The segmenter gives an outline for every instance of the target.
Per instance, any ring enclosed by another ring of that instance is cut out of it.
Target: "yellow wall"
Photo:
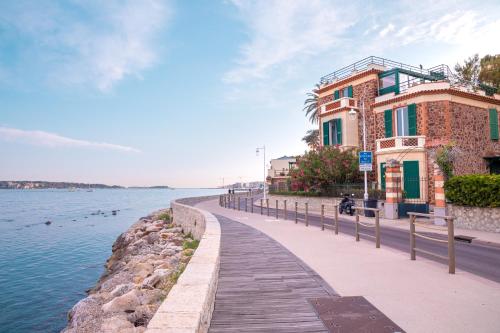
[[[353,147],[358,147],[359,143],[358,134],[358,119],[357,117],[353,120],[349,118],[348,111],[342,111],[332,115],[321,118],[320,133],[320,137],[321,145],[323,145],[323,128],[322,124],[325,122],[330,121],[334,119],[342,119],[342,147],[348,148]]]

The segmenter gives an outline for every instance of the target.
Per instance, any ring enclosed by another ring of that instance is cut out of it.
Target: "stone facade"
[[[471,207],[454,205],[448,204],[448,213],[455,218],[454,223],[455,227],[458,228],[484,231],[500,233],[500,208],[489,208]]]

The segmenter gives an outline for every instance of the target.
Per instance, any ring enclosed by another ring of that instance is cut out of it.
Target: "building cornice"
[[[466,98],[477,101],[484,102],[500,106],[500,100],[493,97],[485,96],[478,95],[476,94],[455,89],[447,88],[449,89],[442,89],[428,90],[420,91],[408,94],[398,95],[393,98],[382,101],[377,103],[373,103],[371,106],[375,108],[396,103],[405,101],[416,97],[428,95],[447,94],[460,97]]]

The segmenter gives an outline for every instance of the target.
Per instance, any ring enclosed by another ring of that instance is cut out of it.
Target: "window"
[[[396,108],[396,128],[397,136],[412,136],[417,135],[417,129],[416,104],[411,104],[406,107]]]
[[[380,89],[382,89],[394,86],[396,83],[396,73],[394,73],[380,78],[379,81]]]
[[[400,136],[408,136],[409,134],[408,110],[408,108],[406,107],[402,107],[397,109],[396,108],[397,129],[397,135]]]
[[[341,145],[342,143],[342,132],[341,119],[333,119],[330,123],[330,141],[332,145]]]
[[[349,97],[349,92],[347,91],[349,91],[348,87],[346,87],[340,90],[340,97]]]
[[[334,100],[336,100],[340,98],[347,97],[352,98],[353,96],[353,88],[352,86],[348,86],[338,90],[334,91]]]

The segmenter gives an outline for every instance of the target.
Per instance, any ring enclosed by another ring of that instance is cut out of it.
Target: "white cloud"
[[[33,145],[51,147],[62,147],[85,148],[92,148],[137,153],[141,151],[133,147],[101,142],[94,142],[70,138],[53,133],[42,131],[32,131],[6,127],[0,127],[0,139],[8,141],[14,141]]]
[[[392,23],[390,23],[379,32],[379,36],[383,37],[387,35],[390,32],[394,31],[395,27]]]
[[[344,3],[340,5],[330,1],[316,0],[274,1],[255,1],[236,0],[232,1],[238,10],[239,15],[247,27],[250,39],[240,47],[240,54],[236,62],[236,67],[224,74],[224,81],[231,83],[237,83],[256,78],[260,79],[270,77],[273,70],[279,69],[286,73],[296,62],[321,53],[339,44],[342,35],[353,22],[355,13],[350,6]]]
[[[14,33],[30,41],[20,60],[24,62],[31,57],[36,57],[33,62],[41,61],[40,70],[53,82],[68,84],[91,85],[102,91],[109,91],[114,84],[127,76],[140,77],[141,72],[155,64],[158,60],[159,44],[155,39],[168,20],[170,12],[163,0],[125,1],[110,1],[98,1],[74,2],[63,5],[56,2],[22,2],[6,5],[0,17],[0,27],[14,29]]]

